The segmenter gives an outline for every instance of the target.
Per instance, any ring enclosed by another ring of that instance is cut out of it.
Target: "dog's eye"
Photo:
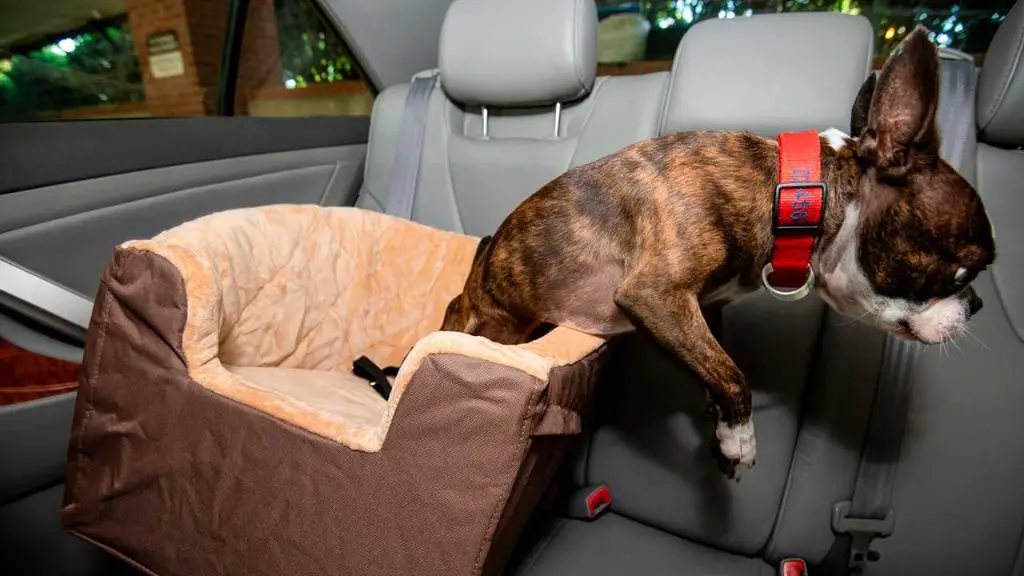
[[[959,285],[965,285],[974,280],[977,275],[977,271],[976,270],[963,267],[959,267],[954,276],[954,282]]]

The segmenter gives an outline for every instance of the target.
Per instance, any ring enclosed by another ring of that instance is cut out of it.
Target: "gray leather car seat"
[[[576,483],[609,485],[613,499],[610,511],[591,522],[556,518],[526,553],[518,574],[776,574],[781,559],[798,556],[816,564],[827,556],[836,539],[830,525],[833,504],[851,498],[885,346],[883,333],[841,318],[810,298],[797,305],[774,303],[759,295],[726,308],[725,344],[751,378],[760,451],[757,466],[739,485],[727,484],[710,465],[706,448],[712,435],[705,416],[699,415],[700,393],[669,357],[638,336],[622,347],[601,416],[603,421],[582,459]],[[1023,388],[1024,293],[1021,180],[1024,176],[1024,78],[1019,69],[1024,46],[1024,7],[1017,3],[993,41],[980,76],[977,102],[978,144],[969,139],[961,172],[977,184],[997,231],[998,263],[974,283],[986,306],[970,326],[973,335],[946,349],[927,348],[907,373],[912,380],[905,434],[897,450],[883,457],[898,462],[891,504],[895,512],[895,532],[873,544],[881,558],[867,567],[867,575],[1024,574],[1024,449]],[[827,102],[789,104],[789,98],[813,98],[816,91],[787,96],[784,81],[774,85],[766,79],[803,75],[825,94],[833,83],[860,82],[866,70],[836,54],[820,55],[822,50],[849,48],[863,59],[870,55],[870,33],[851,24],[844,36],[837,17],[786,15],[698,25],[685,35],[674,67],[666,129],[750,127],[764,133],[828,119]],[[742,54],[740,69],[708,79],[701,71]],[[849,100],[839,95],[834,113],[848,111]],[[805,42],[816,47],[813,55],[797,48]],[[680,98],[680,81],[691,87],[685,98]],[[832,63],[827,71],[813,68],[823,61]]]
[[[590,162],[659,132],[668,73],[663,72],[646,75],[596,78],[596,9],[592,0],[522,0],[515,2],[482,2],[474,0],[454,0],[443,23],[439,53],[440,82],[431,95],[412,218],[421,223],[481,236],[491,234],[510,211],[541,186],[570,167]],[[378,96],[373,111],[364,184],[356,203],[363,208],[381,210],[387,205],[388,185],[409,84],[389,87]],[[487,135],[483,135],[483,107],[488,111]],[[555,104],[562,105],[555,137]]]
[[[754,389],[754,418],[759,450],[756,467],[738,483],[729,482],[716,469],[710,450],[714,439],[713,420],[703,414],[703,392],[689,371],[643,335],[631,336],[621,345],[599,417],[603,422],[594,435],[576,480],[578,484],[606,484],[614,498],[610,511],[591,521],[558,519],[520,566],[522,574],[620,574],[629,571],[645,574],[775,574],[777,570],[757,556],[791,554],[804,550],[802,533],[780,542],[779,509],[791,498],[791,473],[806,456],[798,452],[803,406],[809,391],[818,386],[812,362],[821,346],[821,331],[830,314],[816,296],[794,303],[778,302],[762,292],[725,307],[724,345],[745,372]],[[859,86],[871,70],[874,32],[863,17],[816,13],[755,16],[747,19],[705,21],[691,28],[680,43],[673,66],[664,132],[701,129],[748,129],[772,138],[781,130],[848,128],[850,109]],[[832,502],[842,494],[842,486],[801,495],[825,522],[807,517],[790,517],[794,531],[819,531],[825,554],[831,542],[828,515]],[[839,478],[852,477],[857,468],[857,438],[846,446],[829,444],[826,464]],[[836,369],[837,377],[856,380],[858,375]],[[878,363],[877,353],[865,359],[868,366]]]
[[[976,183],[996,233],[997,255],[995,264],[972,284],[984,301],[984,309],[970,323],[971,334],[944,351],[929,348],[913,372],[915,381],[893,499],[897,528],[891,537],[876,542],[882,558],[867,575],[1024,574],[1024,354],[1024,182],[1024,61],[1024,3],[1016,2],[992,40],[979,75],[975,115],[979,129],[973,165],[962,172]]]

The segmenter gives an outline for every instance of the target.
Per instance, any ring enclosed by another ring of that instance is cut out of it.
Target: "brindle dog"
[[[712,334],[724,303],[758,288],[762,268],[771,258],[773,193],[778,180],[778,142],[745,132],[692,131],[647,139],[592,163],[568,170],[532,195],[507,217],[472,268],[463,292],[450,303],[442,329],[469,332],[507,345],[526,341],[539,326],[561,325],[596,334],[615,335],[643,327],[704,380],[718,416],[717,436],[727,475],[755,464],[756,443],[751,418],[751,394],[743,374]],[[833,129],[821,134],[822,177],[829,184],[829,199],[810,262],[819,295],[839,313],[872,322],[903,337],[934,344],[956,337],[982,303],[969,284],[995,257],[993,231],[978,193],[939,154],[939,136],[935,121],[938,97],[938,53],[921,26],[903,40],[876,79],[872,74],[859,90],[851,115],[852,137]]]

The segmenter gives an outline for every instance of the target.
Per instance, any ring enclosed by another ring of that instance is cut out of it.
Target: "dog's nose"
[[[968,297],[968,316],[969,318],[976,314],[981,310],[983,306],[983,300],[979,297],[972,291]]]

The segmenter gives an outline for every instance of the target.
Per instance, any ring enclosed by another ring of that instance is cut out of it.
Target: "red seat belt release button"
[[[783,560],[780,564],[779,576],[808,576],[808,572],[806,563],[803,559],[790,558]]]
[[[608,487],[602,484],[582,487],[575,492],[569,500],[566,512],[567,517],[582,520],[593,520],[611,505],[612,500],[611,493]]]
[[[779,154],[779,176],[773,200],[772,215],[772,227],[773,241],[771,261],[762,273],[762,280],[773,295],[782,299],[797,299],[804,296],[813,282],[810,266],[812,251],[816,237],[821,234],[828,195],[827,184],[822,181],[820,136],[813,131],[778,134]]]
[[[595,517],[611,504],[611,493],[607,486],[601,484],[587,496],[586,501],[588,513],[591,519]]]

